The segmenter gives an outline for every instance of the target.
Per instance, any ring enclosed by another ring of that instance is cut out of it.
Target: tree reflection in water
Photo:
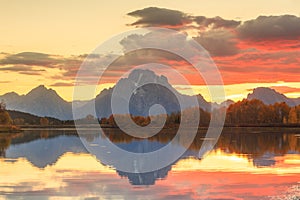
[[[275,130],[270,128],[225,128],[216,145],[215,150],[221,151],[227,154],[234,154],[246,156],[253,165],[259,167],[264,167],[271,166],[276,164],[275,157],[287,154],[300,154],[300,140],[297,134],[300,130],[294,129],[279,129]],[[42,168],[55,163],[63,155],[69,152],[76,153],[87,153],[75,130],[48,130],[32,131],[33,130],[18,134],[2,134],[0,137],[0,153],[1,157],[14,158],[14,159],[24,157],[37,167]],[[173,139],[176,132],[171,129],[164,129],[158,134],[150,138],[146,139],[135,138],[126,134],[115,128],[106,128],[104,134],[97,134],[93,131],[87,131],[84,137],[87,141],[92,142],[97,138],[107,139],[126,150],[134,152],[149,152],[157,150],[167,144]],[[162,179],[166,177],[174,164],[178,161],[167,166],[154,172],[136,174],[116,171],[120,176],[128,177],[131,184],[136,185],[153,185],[157,179]],[[199,151],[204,140],[209,138],[205,138],[206,129],[201,129],[191,145],[179,160],[191,157],[197,158]],[[188,133],[182,137],[189,137]]]

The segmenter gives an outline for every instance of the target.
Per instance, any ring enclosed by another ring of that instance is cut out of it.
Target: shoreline
[[[225,128],[300,128],[300,124],[264,124],[260,125],[250,124],[240,124],[238,125],[226,124],[222,127]],[[20,125],[17,127],[21,129],[32,128],[76,128],[76,126],[74,125]],[[99,127],[99,124],[88,124],[86,125],[81,125],[78,127],[87,128],[97,128]],[[118,127],[109,125],[102,125],[104,124],[100,125],[101,128],[107,128],[118,129]],[[177,124],[173,125],[164,127],[164,129],[168,129],[177,128],[180,126]],[[210,126],[199,126],[199,129],[206,129]],[[0,126],[0,130],[1,132],[1,128]]]
[[[300,132],[300,126],[224,126],[222,129],[222,133],[227,133],[229,132],[234,133],[238,130],[243,130],[247,132],[252,134],[267,133],[273,134],[279,132],[291,133]],[[26,131],[41,131],[45,130],[50,131],[76,131],[76,127],[73,125],[67,125],[63,126],[59,125],[53,126],[43,126],[37,125],[31,126],[33,125],[29,126],[22,126],[21,125],[20,130],[12,132],[5,132],[7,133],[18,133]],[[98,124],[94,124],[92,125],[80,126],[79,129],[89,131],[99,131],[99,126]],[[168,131],[176,133],[177,131],[178,125],[177,127],[173,126],[175,127],[164,127],[163,130]],[[103,127],[104,126],[100,127],[104,130],[112,129],[117,131],[122,130],[117,127],[107,126]],[[208,127],[203,127],[203,126],[198,128],[198,133],[205,133],[208,129]],[[0,130],[0,134],[5,133]]]
[[[0,134],[3,133],[19,133],[23,131],[20,127],[13,125],[7,125],[9,126],[5,125],[6,126],[1,125],[0,128]]]

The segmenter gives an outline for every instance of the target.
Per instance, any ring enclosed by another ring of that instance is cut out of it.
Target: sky
[[[290,97],[300,97],[300,2],[296,0],[262,0],[245,1],[231,0],[227,1],[219,0],[153,1],[142,0],[138,1],[120,1],[112,0],[107,2],[92,0],[86,1],[72,0],[34,1],[0,0],[0,33],[0,94],[14,91],[20,94],[25,94],[35,87],[42,84],[57,91],[60,96],[69,101],[72,99],[74,81],[77,71],[84,60],[97,46],[119,33],[141,27],[165,27],[181,32],[198,42],[207,50],[218,68],[223,79],[225,91],[228,99],[239,100],[243,98],[256,87],[270,87]],[[181,73],[187,76],[192,85],[194,92],[201,93],[209,101],[209,94],[203,82],[198,78],[192,76],[186,64],[171,56],[166,55],[167,59],[160,54],[150,54],[143,52],[142,57],[148,56],[159,61],[163,64],[172,65]],[[119,75],[131,65],[136,65],[137,57],[133,63],[130,57],[139,56],[134,54],[125,58],[115,66]],[[189,90],[171,77],[169,81],[181,92],[189,94]],[[112,85],[116,78],[113,74],[108,80],[97,88],[97,92]],[[131,45],[129,40],[123,40],[122,46],[126,49]]]

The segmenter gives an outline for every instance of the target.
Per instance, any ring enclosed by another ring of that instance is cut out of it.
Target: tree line
[[[300,124],[300,105],[293,107],[288,106],[285,102],[280,103],[276,103],[272,105],[266,105],[261,101],[256,99],[250,100],[245,99],[231,105],[227,108],[225,124],[255,124],[253,125],[262,124]]]
[[[250,100],[245,99],[232,104],[227,108],[224,107],[212,110],[214,111],[217,117],[219,110],[226,109],[225,125],[229,126],[248,125],[273,125],[300,124],[300,105],[293,107],[288,106],[285,102],[280,103],[276,103],[272,105],[266,105],[261,101],[256,99]],[[199,108],[190,108],[183,111],[187,113],[188,118],[187,120],[191,121],[195,120],[195,115],[196,109],[198,109],[200,113],[200,117],[199,126],[208,126],[210,122],[211,118],[211,113]],[[181,112],[175,112],[170,114],[166,115],[166,126],[180,124],[181,120]],[[126,118],[131,117],[133,121],[137,124],[141,126],[145,126],[151,122],[150,117],[126,115],[123,115],[122,117]],[[112,126],[117,126],[112,114],[109,118],[102,118],[99,120],[100,124],[104,124]]]
[[[123,115],[118,115],[118,119],[122,122],[126,122],[130,117],[137,125],[142,126],[146,126],[151,122],[151,118],[153,119],[153,123],[155,124],[155,122],[166,119],[165,120],[165,126],[169,126],[178,125],[181,123],[181,113],[179,112],[174,112],[170,114],[165,114],[154,116],[148,117],[150,116],[134,116],[129,114]],[[202,126],[206,126],[209,125],[211,115],[210,114],[210,113],[205,111],[201,108],[189,108],[182,111],[185,113],[186,119],[185,117],[186,122],[196,122],[196,117],[195,117],[197,110],[195,109],[197,109],[201,116],[198,125]],[[101,118],[99,121],[100,124],[105,125],[109,125],[115,127],[117,127],[117,123],[116,123],[114,115],[110,115],[108,118]]]
[[[6,105],[4,101],[1,101],[0,104],[0,125],[5,126],[10,126],[14,125],[18,126],[27,125],[40,125],[44,126],[51,125],[61,125],[62,123],[63,122],[59,120],[54,118],[48,117],[39,117],[31,114],[18,111],[7,110],[6,107]]]
[[[224,107],[213,110],[214,114],[226,109],[226,114],[225,125],[231,126],[246,125],[278,125],[293,124],[295,125],[300,124],[300,105],[293,107],[288,106],[285,102],[280,103],[276,103],[272,105],[266,105],[261,101],[256,99],[250,100],[245,99],[232,104],[227,108]],[[33,125],[66,125],[74,124],[73,120],[67,121],[61,121],[53,118],[39,117],[25,113],[14,111],[7,111],[6,106],[4,102],[0,102],[0,125],[24,125],[28,124]],[[199,108],[194,107],[186,109],[184,111],[187,117],[186,121],[195,122],[196,118],[196,112],[200,112],[199,126],[208,126],[211,119],[211,113]],[[117,127],[113,114],[106,118],[98,119],[89,114],[86,118],[79,120],[85,123],[99,123],[102,125]],[[135,116],[127,114],[128,115],[118,115],[121,120],[126,121],[129,117],[137,124],[141,126],[147,126],[151,121],[150,116]],[[174,112],[170,114],[162,116],[152,116],[155,118],[164,117],[166,120],[165,126],[179,125],[181,122],[181,112]]]

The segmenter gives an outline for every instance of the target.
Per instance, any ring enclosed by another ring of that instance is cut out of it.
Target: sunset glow
[[[274,184],[275,179],[277,184],[283,184],[297,183],[299,173],[294,172],[300,172],[299,165],[295,160],[299,159],[299,154],[292,158],[293,155],[283,156],[280,162],[274,166],[261,168],[255,168],[246,157],[232,154],[227,154],[219,150],[208,155],[201,161],[192,158],[181,160],[172,167],[172,171],[166,180],[159,180],[156,185],[149,188],[132,188],[130,193],[139,190],[157,190],[157,195],[167,195],[158,189],[161,188],[178,188],[183,196],[185,190],[194,190],[195,194],[202,196],[200,197],[211,196],[210,191],[220,191],[224,190],[223,185],[231,185],[231,196],[237,196],[242,195],[244,191],[239,188],[237,184],[246,184],[247,188],[244,190],[249,192],[251,187],[251,195],[258,196],[262,195],[267,196],[282,194],[287,188],[282,186],[276,190],[268,189],[268,184]],[[76,193],[69,193],[73,182],[80,181],[85,184],[77,186],[78,191],[75,192],[81,192],[81,197],[93,197],[93,195],[105,197],[105,192],[116,186],[112,183],[117,180],[125,183],[123,187],[127,188],[128,184],[126,179],[120,180],[113,169],[100,164],[90,154],[80,154],[66,153],[60,157],[56,163],[41,169],[33,166],[30,162],[25,159],[21,158],[12,163],[1,159],[0,162],[1,166],[0,171],[1,176],[0,185],[5,186],[0,189],[0,193],[21,192],[27,192],[25,188],[21,191],[17,186],[25,182],[32,186],[28,189],[33,192],[40,192],[47,195],[64,193],[76,197]],[[99,185],[103,186],[102,190],[94,191],[93,194],[88,191],[88,187]],[[260,187],[253,188],[253,184],[259,183]],[[208,188],[202,188],[206,185],[212,189],[207,191]],[[176,194],[176,189],[168,192]],[[61,170],[65,172],[60,174]],[[43,176],[42,180],[39,176]]]
[[[86,56],[90,53],[100,44],[116,34],[138,27],[146,27],[157,26],[171,28],[187,34],[187,36],[196,40],[209,52],[221,73],[225,86],[226,98],[236,101],[245,98],[252,89],[258,87],[271,87],[291,98],[300,98],[299,70],[300,40],[299,22],[298,1],[272,1],[272,7],[267,2],[255,1],[243,3],[233,0],[229,4],[220,0],[215,4],[206,2],[204,7],[187,6],[183,3],[169,1],[157,2],[155,7],[151,7],[149,1],[130,2],[132,4],[108,2],[104,4],[96,1],[86,3],[79,1],[51,1],[51,3],[44,3],[33,1],[28,2],[4,1],[0,9],[0,19],[5,28],[1,31],[0,46],[2,50],[0,54],[0,81],[1,85],[0,94],[14,91],[20,94],[25,94],[35,87],[41,84],[54,89],[67,101],[71,101],[76,73]],[[185,64],[171,59],[163,59],[158,57],[156,61],[173,66],[188,77],[196,93],[200,93],[209,101],[210,97],[205,88],[203,81],[185,72],[189,70]],[[117,80],[111,77],[111,81],[105,85],[101,84],[95,92],[95,96],[104,88],[112,87]],[[169,80],[181,93],[192,94],[170,77]],[[151,10],[167,17],[162,23],[149,13]],[[192,0],[187,5],[201,5],[201,2]],[[286,20],[291,21],[292,28],[286,24]],[[240,7],[232,13],[233,7]],[[87,99],[82,96],[81,100]],[[125,72],[121,70],[121,74]]]

